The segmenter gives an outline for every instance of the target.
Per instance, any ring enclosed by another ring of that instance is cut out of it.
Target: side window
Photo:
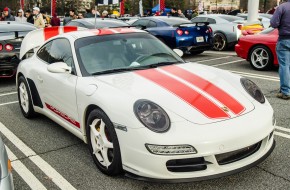
[[[72,52],[71,48],[70,43],[67,39],[55,39],[57,40],[53,40],[52,43],[50,51],[50,54],[48,62],[49,64],[57,62],[65,62],[68,66],[72,67],[74,66]]]
[[[51,48],[52,42],[49,42],[43,46],[38,50],[37,55],[40,59],[48,63],[50,50]]]
[[[131,25],[134,26],[147,26],[147,25],[149,21],[150,20],[144,19],[140,19],[138,20]]]
[[[149,21],[148,25],[146,26],[149,28],[153,27],[157,27],[157,23],[153,21]]]
[[[211,18],[208,18],[207,22],[209,22],[211,24],[216,24],[216,20]]]
[[[207,22],[207,18],[205,17],[196,17],[191,21],[196,22]]]

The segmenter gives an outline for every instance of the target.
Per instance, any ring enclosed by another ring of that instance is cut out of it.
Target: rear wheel
[[[263,71],[264,70],[269,70],[273,65],[273,57],[272,53],[269,48],[268,48],[265,46],[255,46],[251,51],[249,56],[251,65],[254,69]]]
[[[31,118],[35,116],[36,114],[33,108],[31,96],[28,85],[25,78],[22,76],[20,76],[18,80],[18,98],[21,111],[25,118]]]
[[[96,165],[100,171],[108,175],[117,175],[122,173],[122,166],[120,149],[118,140],[117,135],[115,131],[114,126],[106,114],[102,110],[96,109],[89,114],[88,119],[86,125],[86,131],[88,144],[90,152]]]
[[[222,51],[226,49],[227,47],[227,40],[225,35],[221,33],[215,33],[214,36],[213,42],[214,41],[213,49],[217,51]]]

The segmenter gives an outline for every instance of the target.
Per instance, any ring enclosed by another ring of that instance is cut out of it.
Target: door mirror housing
[[[182,57],[184,53],[183,52],[182,50],[178,49],[173,49],[173,51],[177,54],[178,54],[179,57]]]
[[[67,65],[66,63],[62,62],[55,62],[57,63],[53,63],[47,66],[47,70],[52,73],[71,73],[72,69],[72,68]]]

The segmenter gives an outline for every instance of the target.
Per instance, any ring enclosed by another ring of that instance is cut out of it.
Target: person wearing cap
[[[42,14],[40,13],[40,9],[38,7],[34,7],[33,9],[34,19],[34,26],[38,28],[44,28],[45,26],[45,24]]]
[[[7,7],[5,7],[3,11],[4,15],[4,21],[15,21],[15,19],[13,15],[11,15],[11,10]]]
[[[16,16],[15,21],[20,22],[27,22],[27,19],[24,15],[24,11],[21,9],[19,9],[17,13],[17,18]]]
[[[102,18],[109,18],[108,13],[108,11],[104,10],[102,13]]]

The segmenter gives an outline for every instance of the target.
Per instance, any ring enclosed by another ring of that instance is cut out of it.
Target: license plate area
[[[196,41],[197,43],[204,42],[204,37],[202,36],[198,36],[200,37],[196,37]]]

